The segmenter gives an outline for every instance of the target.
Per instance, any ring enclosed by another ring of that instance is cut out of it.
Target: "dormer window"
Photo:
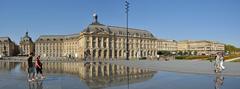
[[[137,34],[136,32],[135,36],[139,36],[138,32]]]
[[[144,34],[144,37],[146,37],[146,34]]]

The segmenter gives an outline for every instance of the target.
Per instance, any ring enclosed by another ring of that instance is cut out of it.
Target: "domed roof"
[[[96,33],[101,32],[108,32],[110,34],[121,35],[125,36],[124,35],[126,36],[127,34],[126,29],[125,27],[109,26],[104,25],[99,23],[97,20],[97,16],[96,14],[92,15],[94,16],[94,21],[86,28],[81,32],[85,33],[89,33],[96,32]],[[136,29],[132,28],[128,28],[129,36],[145,37],[154,38],[155,38],[154,35],[150,32],[146,30]]]
[[[28,41],[32,42],[32,41],[31,37],[28,36],[28,32],[26,32],[24,37],[22,37],[21,41]]]

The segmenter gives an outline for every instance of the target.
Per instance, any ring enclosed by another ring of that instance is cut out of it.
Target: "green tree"
[[[180,51],[176,54],[180,55],[183,55],[183,51]]]
[[[188,52],[186,51],[184,51],[183,55],[188,55]]]
[[[157,53],[158,55],[167,56],[171,55],[171,52],[169,51],[158,51]]]
[[[194,55],[197,55],[197,51],[194,51]]]
[[[232,45],[225,45],[225,51],[227,51],[231,53],[229,54],[235,54],[238,50],[239,52],[239,48],[236,47]]]

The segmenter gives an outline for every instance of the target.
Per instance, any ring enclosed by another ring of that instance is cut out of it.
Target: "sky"
[[[208,40],[217,41],[222,43],[236,45],[234,46],[240,47],[240,0],[127,0],[130,2],[129,15],[129,27],[147,30],[153,33],[155,37],[163,39],[182,40]],[[90,24],[93,20],[92,14],[95,12],[98,14],[98,21],[103,24],[107,25],[125,27],[126,25],[126,16],[125,11],[124,0],[0,0],[0,37],[7,36],[9,37],[18,44],[20,40],[20,38],[24,36],[27,30],[34,41],[41,35],[64,35],[68,34],[79,33]]]

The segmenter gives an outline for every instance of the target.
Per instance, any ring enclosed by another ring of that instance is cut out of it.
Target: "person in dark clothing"
[[[33,53],[30,53],[30,55],[27,60],[28,66],[28,81],[31,82],[29,81],[34,81],[35,79],[34,80],[35,73],[35,69],[33,64],[34,64],[32,61],[33,57]]]

